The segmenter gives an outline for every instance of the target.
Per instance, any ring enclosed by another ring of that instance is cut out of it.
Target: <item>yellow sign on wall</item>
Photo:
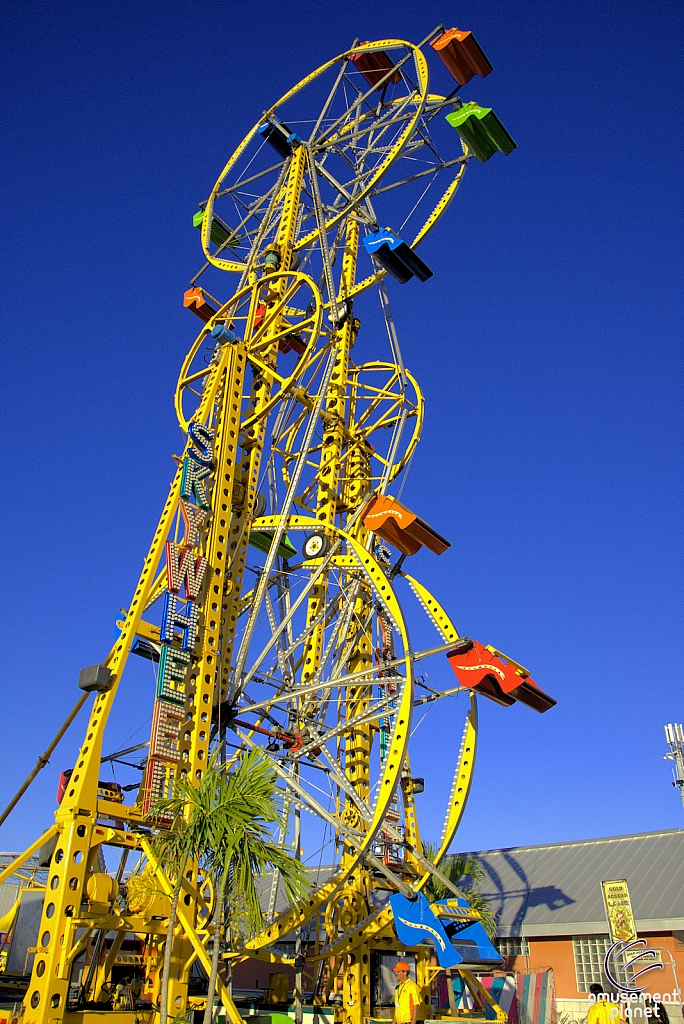
[[[636,961],[635,971],[651,964],[663,963],[662,956],[662,950],[647,947],[642,950],[634,949],[630,949],[625,956],[633,965]]]
[[[637,932],[627,883],[625,879],[601,882],[610,935],[612,942],[621,941],[629,942],[637,938]]]

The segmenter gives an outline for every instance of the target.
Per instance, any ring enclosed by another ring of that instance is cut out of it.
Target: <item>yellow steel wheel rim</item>
[[[220,269],[236,273],[244,273],[245,264],[212,255],[209,249],[212,216],[216,199],[226,178],[256,134],[259,127],[269,117],[310,83],[342,61],[346,61],[352,54],[405,47],[413,56],[418,78],[419,96],[407,125],[389,154],[376,170],[369,182],[354,198],[354,207],[363,201],[400,156],[404,147],[414,131],[424,107],[428,93],[428,69],[424,56],[417,46],[406,41],[389,39],[362,44],[341,54],[327,62],[302,80],[271,107],[245,137],[225,165],[207,201],[201,231],[202,247],[207,260]],[[326,229],[330,229],[349,213],[349,207],[343,207],[333,216],[326,219]],[[315,237],[315,231],[307,239]]]

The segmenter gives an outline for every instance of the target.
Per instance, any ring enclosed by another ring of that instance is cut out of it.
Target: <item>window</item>
[[[493,943],[503,957],[510,957],[529,956],[529,944],[525,938],[518,936],[510,937],[497,937]]]
[[[292,958],[295,954],[295,941],[279,941],[271,944],[271,948],[284,957]]]
[[[603,965],[605,955],[612,943],[609,936],[604,934],[589,936],[573,937],[573,946],[578,992],[588,993],[591,983],[603,983]],[[624,971],[614,964],[617,979],[624,982]]]

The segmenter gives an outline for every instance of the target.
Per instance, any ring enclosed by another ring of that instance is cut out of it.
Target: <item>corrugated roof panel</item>
[[[499,930],[501,935],[568,935],[608,931],[600,886],[602,880],[624,877],[628,880],[634,913],[641,930],[673,930],[684,929],[684,830],[666,831],[584,841],[475,852],[488,873],[480,888],[489,898],[499,920]],[[308,870],[314,885],[326,882],[335,869],[328,865]],[[268,906],[271,875],[256,880],[262,905]],[[287,901],[281,884],[276,903],[276,913],[280,915],[287,907]]]
[[[533,934],[536,926],[545,934],[571,934],[575,924],[591,925],[599,930],[607,930],[600,886],[600,881],[612,878],[627,878],[635,917],[644,930],[650,921],[658,930],[668,921],[672,929],[681,928],[684,920],[684,830],[665,831],[577,842],[477,852],[488,876],[481,887],[499,916],[499,924],[502,934]]]

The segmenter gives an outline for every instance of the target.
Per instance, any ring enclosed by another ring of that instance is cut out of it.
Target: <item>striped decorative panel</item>
[[[554,974],[550,970],[537,972],[533,971],[520,971],[514,975],[496,976],[490,975],[478,976],[478,981],[492,996],[495,1001],[508,1015],[508,1024],[555,1024],[556,1018]],[[453,982],[457,1008],[473,1009],[473,1000],[462,978],[456,977]],[[487,1007],[485,1015],[487,1019],[495,1020],[495,1015],[491,1007]]]

